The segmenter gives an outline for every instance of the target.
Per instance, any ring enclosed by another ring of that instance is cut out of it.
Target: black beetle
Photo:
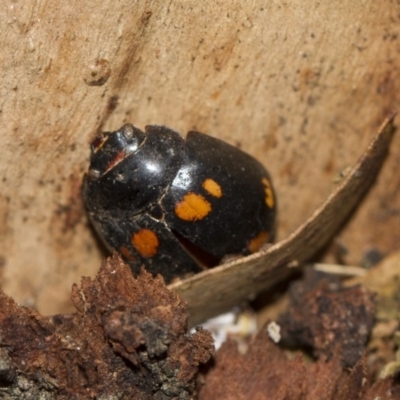
[[[276,212],[276,199],[269,175],[265,169],[257,160],[240,150],[220,140],[198,132],[190,131],[185,140],[176,132],[164,126],[151,125],[146,127],[144,132],[129,124],[114,132],[106,132],[96,138],[91,145],[91,159],[89,171],[84,177],[83,196],[90,219],[98,233],[109,248],[119,251],[137,273],[143,264],[151,274],[160,273],[168,283],[174,278],[201,271],[205,264],[217,264],[222,257],[232,254],[249,254],[257,251],[272,235]]]

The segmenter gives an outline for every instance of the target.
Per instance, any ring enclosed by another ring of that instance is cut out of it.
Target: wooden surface
[[[23,304],[37,306],[44,314],[69,311],[69,287],[83,275],[94,275],[104,254],[88,224],[80,196],[80,182],[88,162],[90,141],[98,130],[118,128],[127,121],[142,127],[150,123],[167,125],[184,133],[190,129],[196,129],[226,140],[253,154],[266,165],[273,176],[279,202],[278,240],[284,239],[308,217],[333,189],[339,173],[350,166],[369,142],[388,110],[399,108],[400,22],[400,5],[393,1],[336,2],[307,0],[286,2],[199,2],[190,0],[170,2],[130,1],[110,2],[97,0],[61,2],[39,0],[22,2],[5,0],[0,10],[0,99],[0,133],[2,141],[0,164],[0,259],[2,288]],[[357,266],[367,250],[374,248],[384,253],[396,249],[400,240],[400,180],[394,171],[400,171],[400,135],[397,135],[377,183],[338,238],[347,251],[345,261]]]

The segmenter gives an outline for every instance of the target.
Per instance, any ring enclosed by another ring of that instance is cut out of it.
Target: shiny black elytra
[[[276,210],[275,196],[268,173],[258,161],[242,151],[224,142],[201,133],[190,131],[185,140],[176,132],[164,126],[146,126],[145,133],[129,123],[117,131],[103,133],[92,142],[90,168],[83,181],[83,197],[92,223],[107,247],[121,253],[136,274],[142,265],[154,275],[160,273],[168,283],[175,278],[204,270],[204,260],[213,260],[214,264],[224,256],[232,254],[247,254],[257,251],[271,236],[274,225]]]

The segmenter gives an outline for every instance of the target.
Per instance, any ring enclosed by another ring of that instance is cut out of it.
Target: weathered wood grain
[[[68,312],[70,286],[82,275],[94,275],[104,254],[87,222],[80,196],[80,181],[88,162],[90,140],[99,129],[115,129],[129,121],[141,126],[152,123],[168,125],[184,133],[193,128],[229,141],[259,158],[272,174],[279,198],[279,219],[278,240],[284,239],[309,216],[333,189],[335,177],[354,162],[361,149],[366,147],[384,115],[399,106],[400,24],[400,5],[393,1],[375,2],[293,0],[289,2],[201,2],[189,0],[166,3],[142,0],[113,2],[95,0],[62,2],[47,0],[17,2],[4,0],[0,9],[0,130],[1,146],[0,169],[0,278],[3,289],[23,304],[36,306],[44,313]],[[400,237],[400,184],[392,172],[400,170],[400,140],[397,136],[378,182],[338,239],[348,250],[345,261],[358,265],[365,251],[372,247],[384,252],[397,248]]]

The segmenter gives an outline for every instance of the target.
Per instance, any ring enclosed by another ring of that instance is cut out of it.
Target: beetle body
[[[203,270],[201,259],[212,259],[214,263],[229,254],[249,254],[255,252],[271,237],[276,213],[276,201],[270,178],[264,167],[252,157],[227,143],[198,132],[189,132],[185,140],[176,132],[164,126],[147,126],[144,133],[128,123],[116,132],[104,133],[93,141],[90,168],[84,179],[83,196],[92,223],[107,246],[120,252],[137,273],[143,264],[150,273],[163,275],[166,281]]]

